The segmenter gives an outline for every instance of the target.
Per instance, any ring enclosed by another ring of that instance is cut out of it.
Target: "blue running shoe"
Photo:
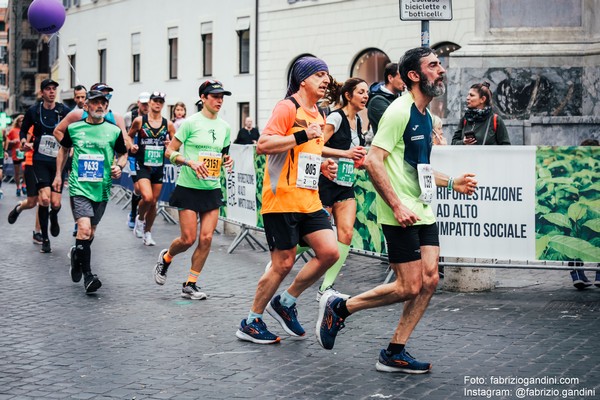
[[[278,321],[284,330],[290,335],[296,337],[305,337],[305,331],[298,321],[297,318],[297,309],[295,304],[290,307],[283,306],[280,302],[280,295],[276,295],[269,303],[266,308],[266,310],[274,319]]]
[[[271,344],[280,342],[280,338],[268,331],[266,324],[261,320],[263,319],[256,318],[252,323],[248,324],[245,318],[241,322],[240,328],[236,332],[236,336],[240,339],[245,341],[249,341],[258,344]]]
[[[401,372],[411,374],[421,374],[429,372],[431,370],[432,364],[416,361],[404,348],[401,353],[394,355],[389,354],[386,349],[382,349],[380,353],[378,362],[376,364],[376,370],[382,372]]]
[[[583,270],[571,270],[570,274],[573,281],[573,285],[579,290],[582,290],[592,285],[593,283],[589,281],[585,274]]]
[[[321,298],[319,304],[319,314],[316,327],[316,334],[318,341],[323,348],[330,350],[334,347],[336,337],[339,331],[345,327],[344,320],[335,313],[334,308],[338,303],[345,299],[336,296],[332,291],[326,291]]]
[[[129,228],[129,229],[133,230],[135,226],[135,218],[133,217],[131,211],[128,215],[127,223]]]

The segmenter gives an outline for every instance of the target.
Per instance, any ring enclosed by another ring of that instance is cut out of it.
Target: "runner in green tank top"
[[[118,179],[127,161],[127,151],[121,129],[115,125],[107,122],[104,118],[108,109],[109,100],[103,92],[91,89],[87,94],[86,102],[88,114],[85,119],[69,125],[64,134],[55,131],[55,136],[62,146],[57,157],[57,171],[52,187],[59,188],[62,183],[62,174],[71,146],[74,150],[71,173],[69,177],[69,189],[72,212],[78,226],[75,247],[71,254],[71,267],[70,271],[72,282],[79,282],[83,274],[85,293],[92,293],[98,290],[102,284],[96,275],[92,274],[90,265],[91,245],[97,225],[103,216],[110,193],[113,179]],[[117,163],[112,164],[117,153]]]

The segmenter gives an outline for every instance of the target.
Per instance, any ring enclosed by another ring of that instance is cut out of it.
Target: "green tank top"
[[[68,180],[70,196],[83,196],[93,201],[98,202],[108,201],[112,184],[111,173],[111,167],[113,163],[115,151],[115,145],[121,133],[118,127],[105,121],[101,124],[94,125],[82,120],[68,126],[67,133],[74,149],[71,173]]]

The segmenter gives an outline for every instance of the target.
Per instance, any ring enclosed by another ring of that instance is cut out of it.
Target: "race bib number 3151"
[[[204,179],[209,180],[218,180],[220,176],[221,165],[222,161],[222,154],[217,152],[201,151],[199,154],[199,161],[204,163],[208,171],[208,176]]]

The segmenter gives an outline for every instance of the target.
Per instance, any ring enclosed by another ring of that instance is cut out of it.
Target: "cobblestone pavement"
[[[401,304],[361,312],[349,317],[333,351],[322,350],[313,334],[317,316],[316,288],[311,288],[298,300],[299,318],[309,334],[306,340],[285,339],[279,345],[261,346],[237,340],[234,331],[248,312],[257,282],[269,255],[243,244],[232,254],[226,253],[233,236],[215,235],[213,248],[199,283],[210,296],[205,302],[181,299],[180,286],[187,275],[191,251],[174,259],[165,287],[154,284],[151,272],[159,252],[178,234],[178,227],[157,218],[154,235],[157,247],[145,247],[125,225],[126,211],[111,202],[92,246],[92,267],[104,284],[95,295],[85,295],[82,285],[70,282],[66,255],[73,242],[70,232],[73,224],[67,200],[60,215],[62,234],[52,240],[53,254],[41,254],[30,238],[35,214],[26,210],[14,225],[8,225],[6,217],[16,202],[13,185],[4,184],[5,198],[0,201],[1,260],[0,291],[0,399],[197,399],[267,398],[336,399],[600,398],[600,287],[578,292],[572,286],[567,272],[497,271],[498,288],[490,292],[465,294],[438,291],[407,347],[416,358],[433,362],[432,373],[418,376],[380,373],[374,369],[379,350],[387,345],[401,312]],[[379,261],[360,256],[351,256],[336,286],[343,293],[355,294],[381,283],[387,272]],[[266,315],[265,320],[273,332],[283,333],[277,323]],[[511,377],[518,380],[502,382],[494,377]]]

